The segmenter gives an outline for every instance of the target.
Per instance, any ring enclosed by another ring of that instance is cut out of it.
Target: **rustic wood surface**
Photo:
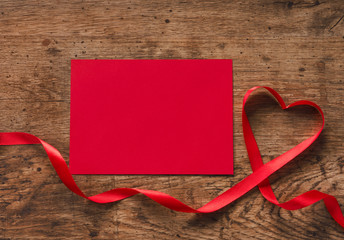
[[[77,183],[89,195],[116,187],[133,187],[160,190],[196,207],[201,206],[251,173],[241,128],[241,106],[244,93],[254,85],[265,85],[276,88],[288,104],[302,98],[317,102],[325,111],[326,123],[324,132],[310,149],[270,178],[279,201],[285,201],[311,189],[317,189],[336,196],[343,207],[344,201],[344,61],[344,0],[242,1],[141,1],[137,0],[125,1],[23,1],[1,0],[0,8],[0,131],[23,131],[36,135],[59,149],[68,161],[69,149],[70,59],[160,59],[229,58],[234,60],[234,176],[75,176]],[[330,216],[322,202],[298,211],[286,211],[267,202],[256,188],[229,206],[215,213],[203,215],[180,213],[166,209],[141,195],[136,196],[118,203],[101,205],[82,199],[69,191],[56,175],[42,147],[38,146],[0,146],[0,237],[4,239],[247,239],[344,239],[344,231]],[[247,110],[265,162],[274,158],[314,133],[319,126],[319,115],[313,110],[304,106],[283,112],[272,98],[261,90],[250,101]]]

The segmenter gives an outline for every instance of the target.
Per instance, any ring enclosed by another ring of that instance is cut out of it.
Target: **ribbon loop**
[[[317,139],[324,127],[324,115],[320,107],[312,102],[304,100],[293,103],[287,106],[281,97],[276,91],[269,87],[257,86],[248,90],[244,97],[242,111],[242,123],[245,142],[253,173],[249,175],[231,188],[198,209],[195,209],[183,203],[170,195],[158,191],[132,188],[117,188],[89,197],[84,194],[76,184],[65,161],[57,149],[35,136],[27,133],[17,132],[0,133],[0,145],[42,144],[53,166],[61,180],[71,191],[84,198],[99,203],[106,203],[118,201],[140,193],[145,195],[160,204],[175,211],[194,213],[207,213],[216,211],[231,203],[239,198],[252,189],[257,186],[264,197],[273,204],[288,210],[295,210],[303,208],[321,200],[323,200],[331,216],[344,228],[344,217],[336,198],[330,195],[314,190],[309,191],[298,196],[284,203],[279,203],[271,187],[268,177],[292,160],[306,149]],[[319,131],[312,136],[281,155],[265,164],[263,163],[260,152],[250,125],[244,108],[248,98],[255,89],[263,88],[269,91],[276,99],[279,103],[282,109],[286,109],[300,105],[306,105],[314,107],[321,114],[322,120],[322,125]]]

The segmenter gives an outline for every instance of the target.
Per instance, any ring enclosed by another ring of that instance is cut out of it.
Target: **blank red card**
[[[233,174],[233,128],[232,105],[232,60],[71,60],[71,69],[70,171],[74,174],[209,174]]]

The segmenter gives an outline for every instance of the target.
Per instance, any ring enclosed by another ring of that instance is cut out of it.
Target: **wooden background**
[[[310,0],[188,1],[136,1],[25,1],[1,0],[0,7],[0,131],[22,131],[34,134],[56,147],[68,161],[69,151],[70,60],[87,58],[132,59],[231,58],[234,62],[234,176],[75,176],[77,183],[89,195],[116,187],[133,187],[159,190],[170,194],[195,207],[201,206],[251,173],[241,130],[241,106],[244,92],[255,85],[265,85],[275,88],[288,103],[305,98],[317,103],[324,109],[326,120],[325,129],[319,140],[306,152],[270,178],[279,201],[285,201],[311,189],[317,189],[336,196],[343,207],[344,201],[344,90],[344,0]],[[5,146],[0,148],[0,238],[9,239],[228,239],[343,239],[344,231],[330,216],[322,202],[298,211],[286,211],[267,202],[256,188],[233,204],[215,213],[202,215],[179,213],[164,208],[141,195],[136,196],[118,203],[102,205],[85,200],[72,193],[60,182],[41,146]],[[271,160],[314,133],[319,126],[319,116],[314,110],[302,107],[283,112],[267,93],[258,92],[247,105],[249,117],[265,162]]]

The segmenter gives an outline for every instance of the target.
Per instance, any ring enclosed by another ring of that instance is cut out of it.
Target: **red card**
[[[233,174],[233,128],[232,105],[232,60],[71,60],[71,114],[70,137],[70,169],[73,174]]]

